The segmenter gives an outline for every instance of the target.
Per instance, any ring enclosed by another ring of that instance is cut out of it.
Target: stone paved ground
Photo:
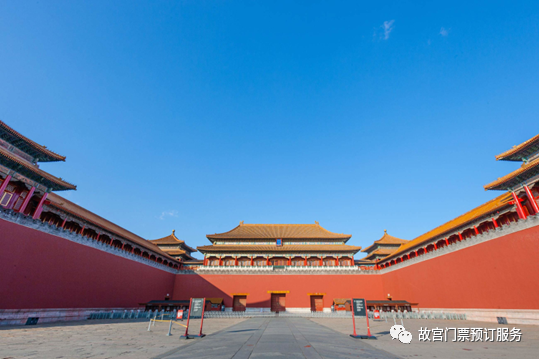
[[[225,358],[240,359],[264,359],[269,358],[292,359],[302,358],[313,359],[375,358],[384,359],[394,359],[398,357],[383,350],[377,349],[360,340],[356,340],[313,322],[305,318],[265,318],[247,320],[218,333],[159,357],[159,359],[181,359],[186,358],[209,359]]]
[[[157,358],[161,359],[190,358],[202,359],[207,358],[261,359],[266,358],[398,358],[416,357],[421,358],[513,358],[539,358],[539,326],[516,325],[522,332],[522,342],[516,343],[476,342],[419,343],[417,339],[419,327],[495,328],[511,326],[480,322],[436,320],[404,320],[404,327],[413,334],[413,341],[408,346],[392,339],[388,332],[393,323],[371,322],[372,332],[379,340],[365,340],[353,339],[348,336],[352,331],[351,319],[305,318],[280,318],[262,319],[207,319],[204,323],[204,332],[209,335],[202,339],[191,340],[179,339],[184,330],[176,325],[171,337],[166,336],[168,323],[156,323],[151,332],[147,331],[148,321],[94,321],[41,325],[33,327],[0,328],[0,358]],[[363,334],[367,330],[364,321],[357,321],[358,334]]]
[[[367,342],[374,347],[382,349],[404,358],[436,358],[440,359],[451,358],[467,359],[476,358],[510,358],[514,359],[529,358],[539,358],[539,326],[527,325],[504,325],[493,323],[470,321],[432,320],[403,320],[405,329],[413,334],[413,341],[407,345],[401,343],[397,340],[392,340],[389,331],[393,324],[393,320],[386,323],[385,321],[376,322],[370,321],[371,333],[378,338]],[[521,342],[453,342],[454,331],[450,331],[449,342],[418,342],[419,328],[431,328],[506,328],[510,330],[514,327],[521,329],[522,335]],[[352,319],[314,318],[310,320],[344,334],[350,334],[353,330]],[[364,319],[356,321],[357,334],[366,334],[366,321]],[[396,324],[401,324],[399,319]]]
[[[0,327],[0,359],[9,358],[64,358],[68,359],[83,358],[124,358],[145,359],[154,357],[189,343],[189,341],[179,339],[180,335],[184,333],[185,328],[174,324],[172,332],[173,336],[167,337],[169,323],[157,322],[148,333],[148,321],[144,320],[119,321],[103,320],[93,320],[67,323],[46,324],[33,326]],[[210,319],[204,321],[204,333],[211,334],[242,321],[244,319]],[[193,327],[200,328],[200,320],[192,321]]]

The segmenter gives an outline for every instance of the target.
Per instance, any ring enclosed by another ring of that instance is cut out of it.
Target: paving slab
[[[407,331],[412,332],[412,342],[407,345],[391,338],[389,330],[395,324],[393,320],[369,321],[372,334],[376,336],[378,340],[368,340],[369,344],[375,348],[382,349],[404,358],[468,359],[483,359],[511,358],[518,359],[539,358],[539,326],[533,325],[510,325],[473,321],[447,320],[404,319],[402,323]],[[461,341],[454,341],[454,331],[450,330],[447,341],[432,341],[432,334],[430,337],[431,341],[419,341],[419,329],[424,328],[431,330],[435,328],[478,328],[489,329],[506,328],[510,331],[514,327],[521,330],[522,336],[520,342],[474,341],[467,340]],[[348,335],[353,332],[352,322],[351,318],[310,318],[311,321],[325,326],[344,335]],[[362,319],[356,319],[357,334],[367,334],[366,320]],[[397,318],[396,323],[401,324],[401,320]]]
[[[159,356],[159,359],[177,359],[186,358],[215,359],[220,358],[225,359],[260,359],[271,358],[294,359],[300,358],[315,359],[325,358],[329,359],[368,358],[393,359],[399,357],[380,349],[375,348],[366,342],[355,339],[304,318],[273,318],[269,319],[250,319],[214,334],[198,340],[192,344],[178,348],[178,351],[169,355]]]

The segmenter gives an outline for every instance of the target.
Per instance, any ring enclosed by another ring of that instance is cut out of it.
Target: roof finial
[[[316,223],[314,224],[319,225],[319,222],[317,221],[314,222]]]
[[[172,235],[175,235],[175,229],[172,230]]]
[[[240,226],[244,224],[244,221],[240,221]]]
[[[384,229],[384,233],[387,234],[387,229]]]

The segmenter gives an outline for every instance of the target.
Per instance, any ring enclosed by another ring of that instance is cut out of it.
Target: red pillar
[[[82,235],[85,228],[85,226],[84,224],[82,228],[79,233],[81,235]]]
[[[336,266],[340,266],[339,259],[339,257],[337,257],[336,260]]]
[[[534,215],[535,214],[539,213],[539,207],[531,191],[528,186],[524,186],[525,191],[529,201],[534,211]]]
[[[63,229],[64,228],[67,221],[67,216],[63,221],[63,222],[60,228]]]
[[[1,199],[2,195],[7,187],[12,177],[11,175],[7,175],[7,176],[2,183],[2,185],[0,187],[0,197]]]
[[[268,256],[266,259],[266,265],[269,266],[270,264],[270,259]]]
[[[97,238],[96,236],[96,241],[99,241],[100,235],[102,233],[98,233]],[[134,252],[134,247],[133,250]]]
[[[307,266],[307,257],[305,257],[304,262],[304,266]]]
[[[323,266],[323,258],[321,255],[320,262],[320,266]]]
[[[438,248],[436,243],[432,243],[434,244],[434,249],[437,250]]]
[[[513,192],[512,191],[512,195],[516,206],[518,216],[522,219],[526,219],[526,216],[523,208],[517,195]]]
[[[462,235],[459,231],[458,233],[459,237],[459,241],[462,241],[463,239]]]
[[[254,257],[251,257],[250,264],[252,267],[254,264]]]
[[[39,218],[40,215],[42,211],[42,207],[48,195],[47,191],[42,197],[36,209],[32,218],[35,219]]]
[[[493,218],[492,217],[492,221],[496,229],[497,228],[499,227],[497,221]]]
[[[219,266],[222,266],[223,262],[222,264],[222,257],[219,257]]]
[[[477,228],[475,227],[477,226],[473,226],[475,231],[476,235],[479,235],[479,232]]]
[[[206,266],[207,264],[207,260],[206,256],[204,256],[203,265]]]
[[[291,259],[289,256],[287,264],[289,266],[291,266]]]
[[[239,258],[235,257],[235,266],[238,266],[238,259]]]
[[[35,190],[35,186],[34,188],[33,186],[27,194],[26,197],[21,206],[18,212],[24,214],[24,210],[25,210],[29,202],[32,197]]]
[[[448,247],[449,245],[449,243],[447,238],[445,238],[445,242]]]

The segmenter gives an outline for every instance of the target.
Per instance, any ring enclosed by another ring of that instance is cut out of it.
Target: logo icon
[[[393,325],[390,330],[390,334],[392,338],[392,340],[397,339],[402,343],[406,344],[410,344],[412,340],[412,335],[410,332],[406,331],[404,326],[400,325]]]

